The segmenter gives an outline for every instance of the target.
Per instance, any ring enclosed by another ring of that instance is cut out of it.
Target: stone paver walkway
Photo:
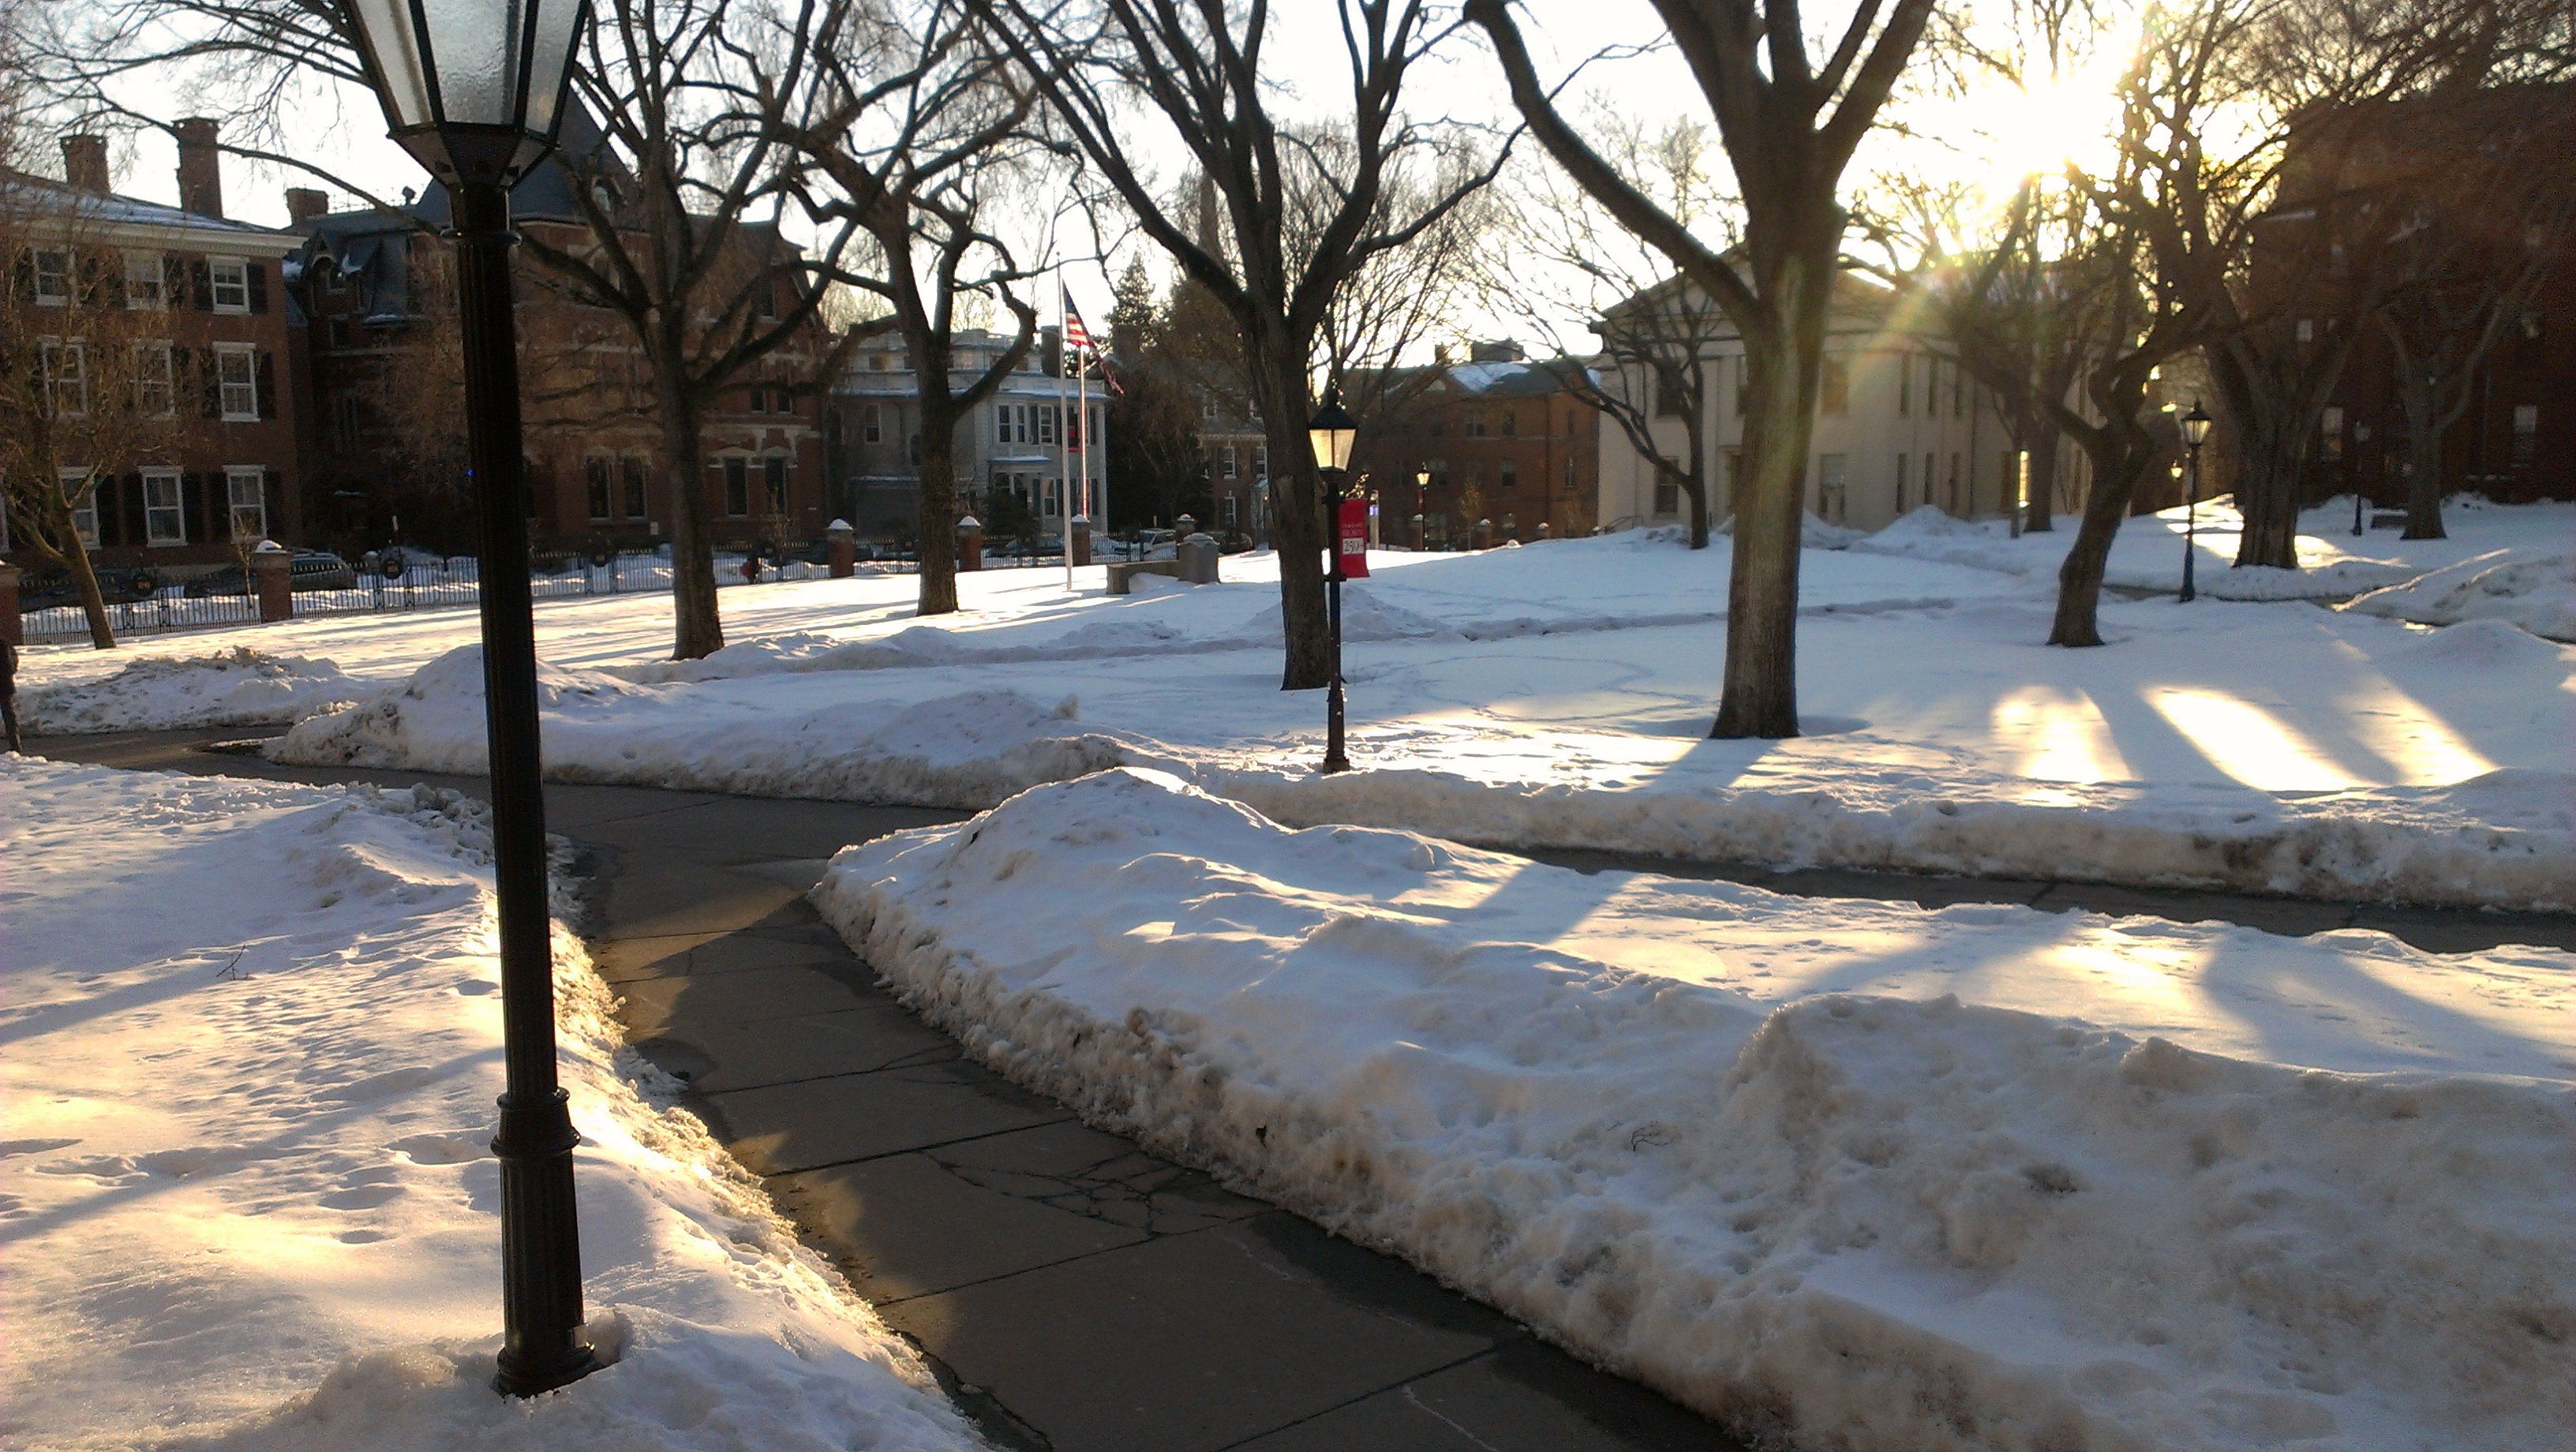
[[[887,1320],[922,1346],[954,1397],[1001,1447],[1116,1452],[1433,1452],[1725,1448],[1735,1445],[1695,1414],[1550,1348],[1518,1325],[1404,1267],[1082,1124],[1061,1107],[985,1071],[884,993],[802,897],[839,846],[962,814],[619,787],[550,786],[549,827],[592,848],[601,890],[588,925],[599,970],[625,995],[627,1024],[642,1051],[693,1086],[692,1106]],[[1548,858],[1585,869],[1638,866],[1747,880],[1785,891],[1945,902],[2000,901],[2227,920],[2290,933],[2361,924],[2448,952],[2512,941],[2576,946],[2576,916],[2394,910],[2256,898],[1834,872],[1773,873],[1564,852]],[[482,781],[402,772],[287,768],[202,746],[229,733],[163,732],[31,741],[37,753],[113,765],[316,781],[433,782],[479,793]]]

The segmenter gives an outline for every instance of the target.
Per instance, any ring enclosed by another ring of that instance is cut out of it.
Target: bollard
[[[1076,515],[1069,521],[1067,545],[1070,565],[1078,567],[1089,566],[1092,562],[1091,526],[1087,516]]]
[[[853,577],[855,568],[855,529],[845,520],[836,518],[826,526],[828,569],[831,578],[840,579]]]
[[[292,554],[273,540],[263,540],[250,552],[249,561],[255,581],[261,623],[275,623],[290,619],[293,613],[290,568]]]
[[[956,567],[959,571],[980,571],[983,554],[983,527],[980,521],[970,514],[961,518],[958,523],[958,557]]]
[[[1538,541],[1544,541],[1551,538],[1551,524],[1543,521],[1537,525],[1534,538]]]
[[[12,646],[24,645],[23,624],[20,607],[20,584],[22,573],[19,568],[0,562],[0,641]]]
[[[1204,533],[1192,533],[1180,541],[1175,550],[1175,557],[1179,578],[1187,583],[1200,584],[1216,583],[1219,548],[1215,540]]]
[[[1480,518],[1475,525],[1474,547],[1479,550],[1490,548],[1492,540],[1492,521],[1488,518]]]

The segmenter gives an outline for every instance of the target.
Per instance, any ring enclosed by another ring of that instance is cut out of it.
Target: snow
[[[966,824],[904,833],[839,853],[814,896],[827,918],[916,1007],[989,1063],[1110,1126],[1410,1260],[1574,1348],[1755,1435],[1794,1432],[1800,1446],[2523,1449],[2576,1441],[2564,1348],[2575,1329],[2576,959],[2552,949],[2432,956],[2370,931],[2291,940],[2231,927],[1981,907],[1797,900],[1734,884],[1561,870],[1390,830],[1285,827],[1161,774],[1125,769],[1033,790]]]
[[[569,934],[555,937],[562,1065],[582,1143],[576,1165],[591,1333],[610,1366],[560,1393],[518,1403],[490,1391],[500,1320],[496,1164],[486,1148],[502,1072],[485,809],[451,792],[336,790],[80,768],[0,758],[0,860],[5,860],[8,1141],[0,1150],[12,1273],[5,1283],[9,1393],[0,1446],[29,1448],[636,1449],[970,1448],[980,1445],[937,1394],[916,1357],[814,1257],[693,1118],[665,1107],[677,1088],[623,1046],[607,994]]]
[[[343,674],[333,662],[272,655],[244,643],[204,656],[147,655],[128,659],[113,674],[26,691],[22,729],[32,734],[174,728],[207,725],[265,725],[290,723],[353,701],[371,689]]]
[[[2449,626],[2469,622],[2499,622],[2551,640],[2576,641],[2576,553],[2537,558],[2517,558],[2515,550],[2497,549],[2428,573],[2407,583],[2382,588],[2354,598],[2345,609],[2424,624]],[[2559,545],[2576,544],[2576,539],[2561,538]]]
[[[541,602],[548,768],[558,778],[982,808],[1024,787],[1122,763],[1165,769],[1287,822],[1398,825],[1485,846],[1598,848],[1783,865],[1832,865],[2511,907],[2564,905],[2576,880],[2575,649],[2475,622],[2442,630],[2298,603],[2105,599],[2103,650],[2050,650],[2048,577],[1860,548],[1809,550],[1801,564],[1800,692],[1807,736],[1783,743],[1707,739],[1723,658],[1728,552],[1638,532],[1467,555],[1382,554],[1372,577],[1345,590],[1353,775],[1317,778],[1322,701],[1278,690],[1276,558],[1229,557],[1224,584],[1109,597],[1100,571],[1002,570],[960,577],[968,611],[927,622],[912,615],[909,578],[824,581],[726,593],[730,647],[700,662],[666,662],[667,600]],[[241,638],[333,668],[372,696],[297,727],[275,750],[282,760],[478,771],[483,731],[474,658],[470,618],[378,617],[361,629],[304,621]],[[2476,555],[2473,528],[2538,537],[2576,509],[2532,506],[2457,511],[2462,538],[2432,545]],[[30,652],[30,696],[76,689],[105,668],[72,651]],[[958,724],[938,755],[905,747],[914,713]]]

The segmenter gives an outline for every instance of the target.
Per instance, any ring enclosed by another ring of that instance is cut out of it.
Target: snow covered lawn
[[[814,895],[829,921],[919,1009],[1006,1073],[1366,1242],[1391,1249],[1578,1349],[1747,1430],[1860,1447],[2526,1449],[2576,1445],[2567,1356],[2576,1309],[2576,958],[2542,949],[2437,957],[2363,930],[2292,941],[2242,929],[2037,911],[1790,899],[1732,884],[1565,871],[1381,829],[1283,827],[1161,775],[1127,769],[1033,790],[966,824],[904,833],[841,852]]]
[[[347,791],[75,768],[0,756],[0,985],[9,1138],[0,1147],[8,1399],[0,1445],[15,1448],[221,1447],[386,1452],[540,1449],[962,1449],[978,1446],[909,1351],[809,1253],[693,1118],[660,1107],[669,1085],[626,1049],[576,940],[556,938],[564,1071],[582,1141],[577,1167],[591,1333],[613,1365],[557,1395],[510,1403],[489,1390],[499,1326],[497,1167],[487,1148],[502,1065],[484,813],[452,793]]]
[[[2296,603],[2106,601],[2104,650],[2046,649],[2050,583],[2040,575],[1857,549],[1808,551],[1802,566],[1801,691],[1808,735],[1792,742],[1712,742],[1704,735],[1720,682],[1728,553],[1635,533],[1460,556],[1379,555],[1377,576],[1348,591],[1354,775],[1319,780],[1321,700],[1278,691],[1275,560],[1230,558],[1225,585],[1107,597],[1094,570],[1068,592],[1058,570],[964,576],[969,612],[928,625],[910,616],[910,580],[886,577],[728,592],[729,648],[702,662],[661,662],[668,602],[570,602],[538,610],[548,678],[547,766],[561,778],[981,807],[1028,786],[1123,762],[1166,768],[1287,822],[1397,825],[1483,845],[1597,847],[1708,858],[2217,887],[2435,903],[2562,906],[2576,887],[2576,650],[2486,618],[2438,630]],[[264,663],[222,660],[195,674],[139,662],[127,678],[58,650],[32,656],[30,713],[97,726],[205,719],[209,701],[272,714],[348,697],[352,708],[303,724],[277,750],[283,760],[481,770],[480,688],[467,617],[280,626]],[[2503,509],[2534,535],[2576,508]]]

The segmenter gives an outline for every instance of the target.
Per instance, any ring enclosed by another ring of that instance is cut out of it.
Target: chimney
[[[1140,354],[1142,343],[1142,329],[1133,321],[1120,321],[1113,319],[1110,330],[1110,357],[1131,361]]]
[[[217,139],[218,123],[211,118],[180,119],[173,128],[178,141],[179,159],[177,174],[181,209],[192,214],[221,218],[224,214]]]
[[[1470,342],[1470,358],[1472,362],[1483,363],[1517,362],[1526,360],[1524,352],[1515,340],[1505,340]]]
[[[291,226],[323,216],[329,212],[329,198],[327,192],[309,188],[288,188],[284,194]]]
[[[103,194],[112,190],[106,139],[98,134],[67,135],[61,139],[67,184],[77,190]]]

